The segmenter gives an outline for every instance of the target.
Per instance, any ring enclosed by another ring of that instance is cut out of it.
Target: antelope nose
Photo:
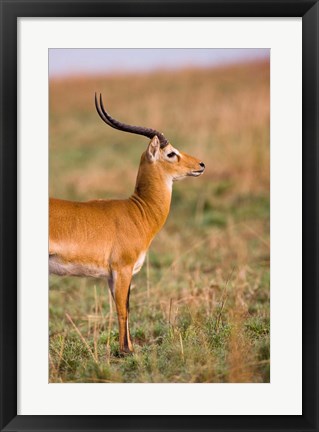
[[[200,162],[199,165],[204,169],[205,168],[205,164],[202,162]]]

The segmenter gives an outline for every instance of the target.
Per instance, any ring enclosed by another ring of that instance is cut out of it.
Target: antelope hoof
[[[126,347],[120,348],[120,356],[123,357],[124,357],[134,354],[134,350],[129,348],[127,345]]]

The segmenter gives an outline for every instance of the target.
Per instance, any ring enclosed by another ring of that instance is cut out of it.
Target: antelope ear
[[[157,136],[155,135],[150,142],[147,149],[146,154],[148,160],[153,163],[154,162],[159,158],[160,146],[160,142]]]

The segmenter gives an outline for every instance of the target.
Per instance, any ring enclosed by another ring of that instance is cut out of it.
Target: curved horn
[[[102,94],[100,94],[100,99],[99,103],[95,92],[95,103],[96,109],[98,113],[102,120],[110,126],[116,129],[123,131],[141,135],[145,136],[152,139],[156,135],[159,139],[160,143],[160,147],[163,148],[168,145],[168,141],[162,133],[154,129],[130,125],[122,123],[115,119],[110,116],[105,109],[103,103],[102,98]]]

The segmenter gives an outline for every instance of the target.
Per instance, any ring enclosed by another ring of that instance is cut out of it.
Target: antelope
[[[198,177],[204,172],[205,164],[198,159],[180,151],[173,147],[163,134],[154,129],[125,124],[111,117],[104,107],[101,93],[99,101],[95,93],[95,106],[100,118],[108,125],[118,130],[145,136],[151,140],[141,156],[134,193],[127,199],[95,200],[79,202],[50,198],[49,205],[49,272],[58,275],[106,278],[116,307],[118,319],[120,352],[124,355],[134,352],[129,329],[129,301],[132,276],[140,271],[148,249],[153,239],[163,226],[168,216],[170,208],[173,182],[188,176]]]

